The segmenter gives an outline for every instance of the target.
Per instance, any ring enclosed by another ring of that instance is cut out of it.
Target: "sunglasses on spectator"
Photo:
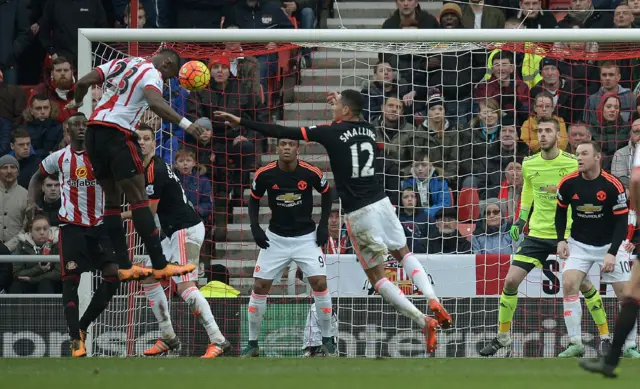
[[[500,215],[500,210],[489,210],[485,213],[487,213],[487,215]]]

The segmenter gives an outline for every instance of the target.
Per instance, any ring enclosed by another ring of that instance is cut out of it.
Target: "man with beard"
[[[508,272],[500,299],[499,314],[499,330],[497,336],[479,352],[483,356],[491,356],[501,349],[510,346],[512,341],[509,332],[517,304],[519,286],[534,267],[542,268],[549,256],[557,253],[557,237],[555,225],[555,214],[557,203],[557,186],[564,176],[577,170],[578,164],[575,156],[561,151],[557,146],[560,129],[560,123],[555,118],[544,118],[539,120],[537,133],[541,152],[524,159],[522,173],[524,180],[518,221],[511,227],[510,233],[513,241],[518,241],[528,220],[529,231],[517,250]],[[607,340],[609,334],[602,299],[597,290],[588,279],[584,279],[579,288],[585,298],[587,306],[600,330],[601,340]],[[570,231],[571,219],[569,218],[565,235]],[[532,206],[535,210],[529,221],[529,216]]]
[[[33,95],[42,95],[46,96],[54,103],[58,106],[58,115],[54,118],[60,123],[62,123],[76,112],[76,109],[66,109],[65,106],[72,101],[74,96],[75,82],[73,71],[73,67],[71,63],[67,58],[61,56],[52,61],[52,65],[51,78],[40,84],[34,89]]]
[[[436,223],[429,226],[427,249],[428,254],[467,254],[471,253],[471,242],[459,234],[457,226],[457,207],[445,207],[438,211],[435,216]]]

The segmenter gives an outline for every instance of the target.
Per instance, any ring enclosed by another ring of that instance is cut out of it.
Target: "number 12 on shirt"
[[[374,151],[372,143],[363,142],[361,143],[354,144],[350,146],[352,161],[352,178],[369,177],[374,175],[373,160],[374,162]],[[360,154],[364,151],[368,152],[368,159],[360,171]]]

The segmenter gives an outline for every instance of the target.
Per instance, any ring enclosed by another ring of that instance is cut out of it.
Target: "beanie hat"
[[[212,130],[212,123],[210,119],[206,117],[200,117],[202,118],[198,118],[195,122],[195,124],[197,124],[208,130]]]
[[[0,158],[0,168],[4,166],[5,165],[10,164],[15,166],[19,169],[20,168],[18,160],[13,156],[8,154],[1,157]]]
[[[458,18],[462,19],[462,12],[460,6],[454,3],[446,3],[441,9],[440,13],[440,17],[447,13],[451,13],[455,14]]]

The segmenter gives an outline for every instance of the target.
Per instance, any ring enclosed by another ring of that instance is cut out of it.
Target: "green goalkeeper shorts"
[[[526,235],[517,250],[512,263],[513,266],[517,266],[529,272],[535,267],[542,268],[547,261],[549,256],[557,254],[557,241],[553,239],[544,239],[527,236]]]

